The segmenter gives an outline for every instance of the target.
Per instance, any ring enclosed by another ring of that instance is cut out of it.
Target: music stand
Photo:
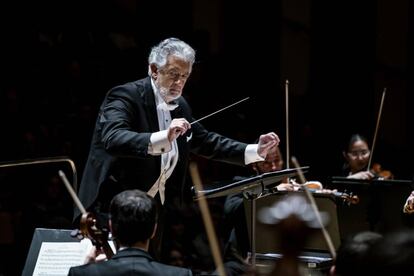
[[[327,193],[318,193],[312,193],[319,212],[328,216],[328,223],[325,228],[331,238],[334,248],[338,249],[340,242],[340,237],[337,214],[337,203],[340,199],[337,200],[334,195]],[[258,223],[256,229],[258,232],[256,247],[258,253],[279,253],[283,250],[279,247],[282,242],[276,234],[275,236],[275,228],[271,227],[262,223]],[[281,191],[259,199],[256,204],[257,209],[259,213],[262,208],[269,208],[278,203],[286,200],[289,196],[296,195],[305,196],[303,191]],[[308,239],[306,243],[303,247],[304,252],[312,252],[329,253],[329,248],[323,236],[322,231],[315,231]],[[245,201],[246,219],[250,220],[251,215],[250,210],[250,202]]]
[[[22,274],[22,276],[26,276],[33,275],[40,250],[41,246],[43,242],[80,242],[79,239],[71,236],[71,232],[74,230],[60,229],[35,228],[34,232],[33,237],[30,247],[30,249],[27,256]]]
[[[344,177],[335,176],[331,178],[331,188],[335,188],[339,190],[344,190],[348,193],[352,193],[356,195],[360,198],[360,202],[353,208],[338,208],[339,215],[341,234],[345,237],[356,233],[362,231],[370,230],[382,233],[391,232],[407,226],[406,218],[402,212],[403,206],[406,199],[414,188],[413,180],[379,179],[365,180],[355,179],[351,179]]]
[[[279,214],[279,209],[274,209],[277,202],[279,208],[281,202],[288,202],[289,197],[297,197],[301,196],[306,198],[303,191],[279,191],[261,198],[256,202],[256,207],[258,211],[259,219],[256,223],[256,259],[259,275],[266,274],[270,266],[270,272],[283,259],[286,247],[281,244],[286,244],[286,240],[282,240],[285,235],[290,232],[283,232],[288,229],[275,224],[282,221],[274,221],[272,226],[269,222],[262,222],[260,216],[262,212],[268,213],[270,208]],[[324,272],[328,272],[333,262],[329,247],[319,226],[306,231],[299,239],[303,239],[302,249],[300,253],[297,257],[306,275],[320,275]],[[337,250],[340,244],[340,239],[337,215],[336,210],[337,201],[334,195],[314,192],[312,195],[320,213],[329,218],[328,220],[322,219],[328,222],[325,228],[331,239],[333,247]],[[246,221],[250,221],[252,215],[250,211],[250,202],[245,200],[244,205],[246,213]],[[298,249],[297,245],[291,244],[292,247]],[[279,219],[284,216],[274,215]],[[297,208],[291,207],[294,211]],[[248,229],[250,235],[251,229]],[[314,210],[310,211],[314,214]],[[294,225],[290,225],[289,228]]]
[[[256,200],[262,197],[273,193],[273,184],[280,182],[285,178],[296,176],[299,170],[305,173],[310,169],[309,166],[303,167],[292,169],[287,169],[273,172],[269,172],[239,181],[221,187],[200,191],[196,191],[193,187],[194,200],[198,200],[200,197],[211,198],[226,196],[242,192],[246,199],[251,201],[251,252],[252,265],[255,266],[256,259],[255,244],[255,232],[256,210]]]

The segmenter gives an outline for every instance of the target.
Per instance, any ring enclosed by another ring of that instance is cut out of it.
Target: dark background
[[[243,2],[211,0],[207,1],[185,0],[181,1],[94,0],[86,1],[4,1],[0,4],[2,46],[0,53],[1,80],[0,85],[0,161],[5,161],[57,156],[67,156],[75,162],[80,177],[86,159],[98,107],[108,89],[115,85],[145,77],[147,73],[147,57],[151,47],[166,37],[180,37],[197,50],[197,62],[183,94],[192,106],[195,119],[201,117],[248,96],[247,101],[202,122],[209,129],[246,142],[253,142],[262,132],[275,131],[281,139],[282,154],[286,151],[285,81],[289,79],[289,136],[290,152],[303,165],[311,166],[308,179],[323,181],[340,170],[342,163],[342,145],[351,133],[360,132],[373,140],[383,88],[387,88],[373,160],[393,172],[397,179],[413,179],[412,145],[413,134],[413,43],[414,31],[413,26],[414,4],[409,0],[351,1],[253,1]],[[0,169],[0,182],[2,193],[0,209],[6,213],[21,211],[27,204],[22,199],[34,195],[44,184],[57,182],[54,168],[43,166],[20,171]],[[199,160],[204,182],[228,179],[241,172],[240,168]],[[1,243],[5,249],[16,239],[12,236]],[[33,232],[29,228],[27,237]]]

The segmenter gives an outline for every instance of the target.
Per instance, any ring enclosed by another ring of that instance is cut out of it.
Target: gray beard
[[[173,96],[168,94],[168,90],[166,88],[160,87],[159,88],[159,92],[161,96],[164,100],[167,104],[168,103],[172,101],[176,100],[181,96]]]

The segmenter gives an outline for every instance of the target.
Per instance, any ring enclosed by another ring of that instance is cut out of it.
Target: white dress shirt
[[[178,145],[175,139],[171,144],[168,139],[168,128],[170,125],[172,120],[170,111],[177,107],[178,105],[167,104],[161,96],[152,79],[151,80],[151,84],[154,92],[157,109],[158,122],[160,131],[153,133],[150,138],[149,153],[153,155],[161,155],[161,170],[160,175],[153,187],[147,193],[154,197],[158,191],[160,195],[161,202],[164,203],[165,199],[165,184],[167,180],[171,175],[177,163],[178,157]]]

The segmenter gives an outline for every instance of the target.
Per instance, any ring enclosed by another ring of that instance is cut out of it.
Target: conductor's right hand
[[[173,119],[168,129],[168,140],[171,142],[173,142],[178,136],[183,135],[185,134],[187,130],[191,128],[191,125],[186,119],[182,118],[175,118],[177,119]]]

